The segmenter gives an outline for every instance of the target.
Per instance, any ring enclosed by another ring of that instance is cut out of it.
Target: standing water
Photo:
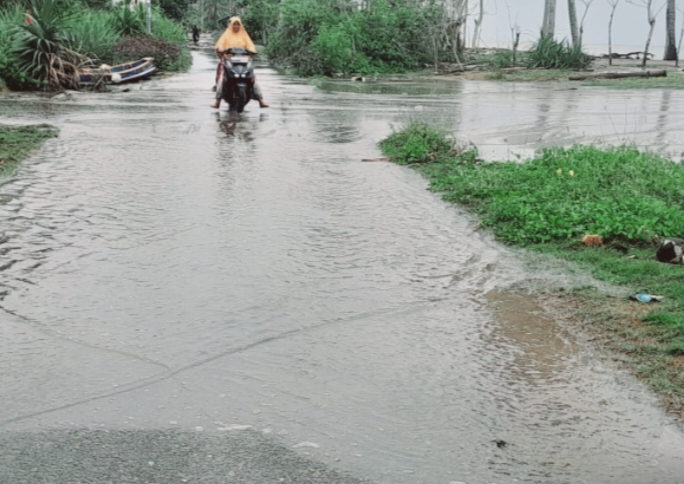
[[[684,437],[642,385],[592,354],[531,301],[506,294],[506,288],[532,277],[517,256],[477,231],[472,219],[426,190],[426,182],[415,172],[392,164],[359,162],[378,155],[376,143],[409,117],[430,119],[481,147],[486,157],[510,158],[546,145],[602,140],[612,143],[631,140],[665,151],[680,151],[682,115],[668,110],[684,98],[679,91],[624,92],[483,83],[368,83],[327,82],[318,87],[262,69],[258,75],[271,110],[252,105],[240,117],[210,110],[213,60],[199,54],[190,73],[133,86],[131,93],[78,95],[64,101],[8,97],[0,100],[2,123],[49,122],[59,126],[62,134],[0,184],[0,482],[126,482],[125,471],[145,482],[356,482],[353,477],[386,484],[529,483],[676,484],[684,477]]]

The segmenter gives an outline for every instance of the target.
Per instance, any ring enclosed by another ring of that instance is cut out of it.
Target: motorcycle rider
[[[228,27],[216,43],[216,53],[220,61],[216,75],[216,101],[209,107],[219,109],[222,98],[222,91],[224,70],[222,60],[223,55],[225,51],[231,48],[242,48],[256,54],[256,47],[244,27],[239,17],[232,17]],[[260,108],[266,108],[270,106],[263,101],[263,96],[254,75],[252,89],[252,98],[259,102]]]

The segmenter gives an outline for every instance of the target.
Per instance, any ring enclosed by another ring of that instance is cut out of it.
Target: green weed
[[[572,46],[566,41],[557,41],[551,37],[542,36],[527,54],[527,66],[531,68],[560,69],[581,69],[587,67],[590,62],[589,56],[584,53],[581,48]]]
[[[58,131],[54,126],[44,125],[20,126],[10,126],[0,125],[0,174],[6,174],[10,172],[17,163],[29,156],[32,151],[40,147],[45,140],[58,136]]]

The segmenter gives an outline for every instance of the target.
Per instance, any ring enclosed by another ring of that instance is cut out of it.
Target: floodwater
[[[506,290],[531,278],[558,282],[560,276],[533,273],[519,255],[494,243],[468,216],[426,190],[426,182],[412,170],[387,163],[361,163],[360,159],[379,156],[376,143],[407,118],[428,118],[481,147],[486,156],[505,158],[556,143],[631,140],[660,151],[681,151],[683,91],[624,92],[491,83],[376,83],[324,82],[316,86],[260,68],[259,79],[272,107],[264,111],[251,104],[241,117],[210,111],[213,61],[198,53],[190,73],[132,86],[127,94],[77,94],[66,100],[8,97],[0,101],[0,122],[51,122],[62,132],[0,185],[0,482],[237,482],[357,482],[355,478],[386,484],[597,483],[610,484],[681,483],[684,475],[684,435],[641,384],[596,355],[534,301]]]

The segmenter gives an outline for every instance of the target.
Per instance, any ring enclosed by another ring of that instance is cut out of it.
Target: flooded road
[[[536,277],[519,257],[476,230],[473,220],[426,190],[426,182],[412,170],[385,163],[361,163],[359,159],[378,156],[376,143],[407,118],[429,118],[482,147],[484,154],[502,158],[553,143],[627,137],[675,153],[682,142],[680,112],[664,113],[656,102],[664,92],[621,93],[600,90],[556,91],[543,87],[480,83],[372,84],[324,82],[318,87],[262,69],[258,75],[271,110],[252,106],[238,119],[210,110],[213,61],[199,54],[190,73],[135,86],[126,94],[76,95],[61,101],[9,97],[0,101],[0,122],[51,122],[62,132],[0,185],[0,369],[0,482],[209,482],[373,482],[385,484],[634,483],[680,483],[684,474],[684,436],[641,385],[596,356],[533,302],[507,293],[506,288]],[[681,104],[684,93],[669,91],[667,107]]]

